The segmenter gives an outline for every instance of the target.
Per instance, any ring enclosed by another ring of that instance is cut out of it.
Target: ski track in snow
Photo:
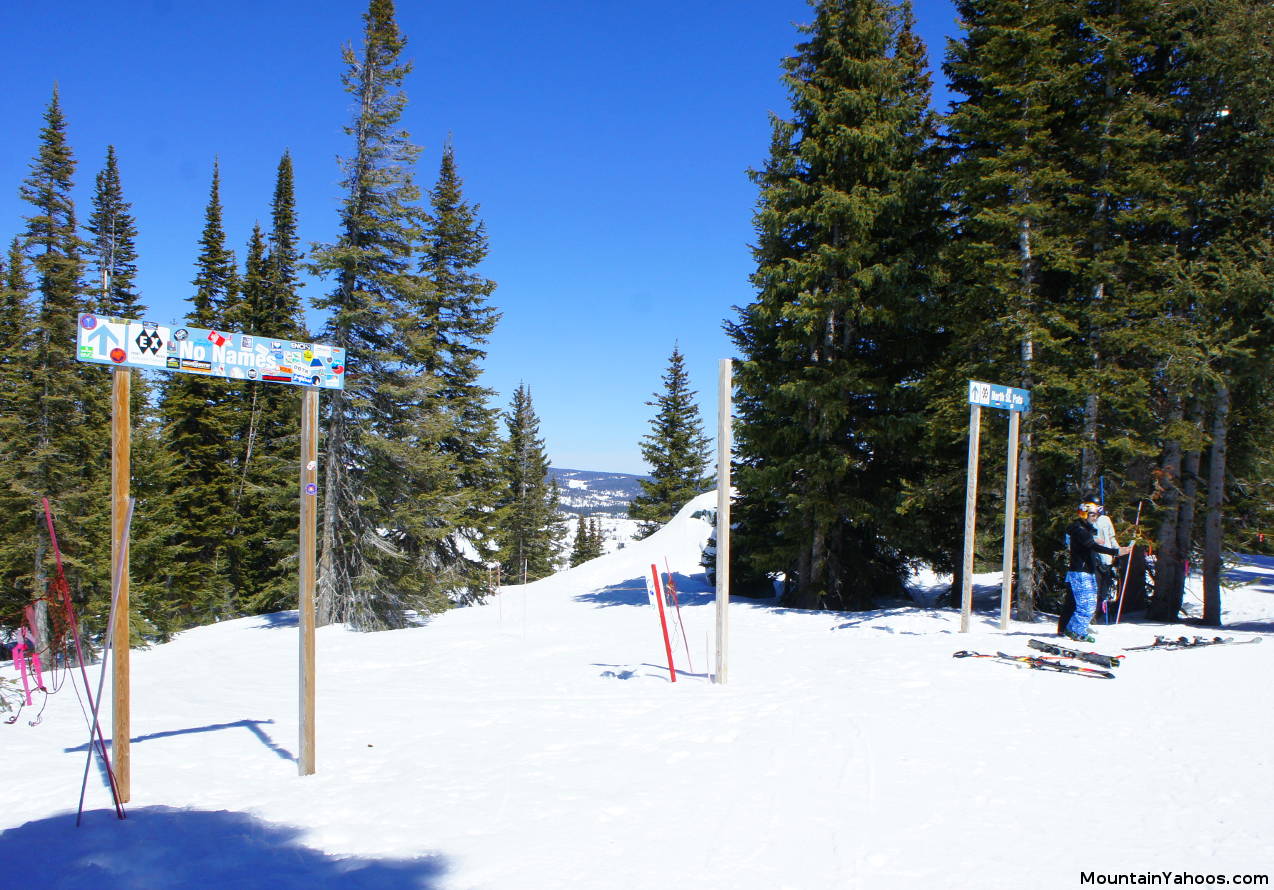
[[[0,724],[6,804],[0,841],[1,885],[44,888],[323,887],[507,890],[691,888],[709,890],[1079,887],[1081,873],[1270,874],[1274,775],[1269,740],[1274,735],[1273,644],[1130,654],[1111,681],[1023,669],[990,660],[951,658],[956,649],[1025,653],[1028,638],[1052,639],[1050,618],[998,631],[998,575],[981,575],[973,630],[960,635],[958,611],[900,605],[864,614],[804,612],[738,599],[730,607],[729,684],[713,685],[707,674],[716,606],[697,562],[710,527],[691,513],[715,504],[714,493],[697,499],[657,535],[569,571],[501,594],[482,606],[453,610],[419,628],[375,634],[318,629],[317,775],[297,777],[297,630],[294,612],[199,627],[132,657],[132,797],[125,822],[115,820],[101,770],[91,770],[84,826],[75,828],[75,806],[85,763],[86,721],[69,684],[50,700],[40,725]],[[1225,592],[1227,635],[1246,637],[1274,632],[1274,593],[1267,564],[1257,560],[1232,572],[1248,586]],[[650,563],[676,571],[692,671],[679,636],[672,640],[679,681],[670,684],[658,619],[644,592]],[[1169,636],[1215,633],[1186,625],[1125,624],[1096,628],[1103,653]],[[102,725],[110,732],[109,692]]]

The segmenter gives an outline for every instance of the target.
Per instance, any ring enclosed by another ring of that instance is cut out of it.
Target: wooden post
[[[728,613],[730,582],[730,530],[732,426],[732,361],[724,358],[719,364],[718,458],[717,479],[718,490],[715,592],[716,608],[716,638],[715,683],[724,684],[728,677]]]
[[[1003,573],[1001,601],[1000,630],[1008,630],[1011,607],[1013,580],[1013,562],[1015,529],[1017,481],[1017,465],[1020,419],[1020,411],[1009,410],[1008,451],[1006,473],[1006,506],[1004,530],[1004,543],[1002,567]]]
[[[117,609],[112,644],[114,650],[112,730],[112,758],[120,804],[129,802],[131,797],[131,721],[130,666],[129,557],[128,522],[131,471],[130,462],[131,433],[130,420],[131,369],[116,367],[112,374],[112,472],[112,537],[111,566],[118,566],[118,591],[113,591]]]
[[[973,574],[978,464],[980,442],[980,420],[981,406],[973,403],[970,410],[970,425],[964,525],[965,531],[963,561],[961,633],[969,632],[972,603]]]
[[[314,388],[305,388],[302,399],[300,494],[300,513],[299,650],[300,689],[299,694],[299,748],[298,771],[301,776],[315,774],[315,597],[318,485],[318,468],[317,464],[319,391]]]

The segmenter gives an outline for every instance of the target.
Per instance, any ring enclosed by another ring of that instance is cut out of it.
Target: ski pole
[[[56,593],[62,597],[64,610],[74,643],[86,694],[92,705],[92,694],[78,627],[78,622],[72,602],[69,586],[66,581],[48,497],[43,497],[42,502],[51,544],[54,552],[56,573],[53,585]],[[106,747],[104,737],[97,719],[96,707],[89,722],[90,738],[88,748],[88,758],[91,763],[95,736],[100,755],[105,766],[117,814],[120,819],[125,818],[114,773]],[[77,827],[80,820],[77,814]],[[87,782],[87,765],[85,780]]]
[[[96,698],[92,698],[93,724],[97,729],[99,739],[101,739],[101,731],[98,717],[106,671],[118,615],[118,599],[122,580],[124,553],[122,549],[115,563],[112,579],[112,598],[102,659]],[[125,815],[111,764],[107,759],[106,764],[118,818],[123,819]],[[77,828],[82,816],[88,774],[93,750],[90,745],[83,778],[77,817]],[[130,497],[124,523],[122,535],[126,541],[130,529],[136,499]]]
[[[665,566],[667,570],[666,588],[671,594],[676,613],[677,619],[691,672],[693,673],[694,669],[684,625],[681,614],[675,580],[672,573],[666,557],[665,558]]]
[[[1129,577],[1139,533],[1140,516],[1142,509],[1143,501],[1139,500],[1132,544],[1132,551],[1130,551],[1125,569],[1124,578],[1122,584],[1117,592],[1118,604],[1115,624],[1118,624],[1121,617],[1126,587]]]

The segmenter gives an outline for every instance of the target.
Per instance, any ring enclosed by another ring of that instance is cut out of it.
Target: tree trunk
[[[1218,387],[1215,398],[1207,496],[1207,513],[1205,521],[1205,544],[1203,574],[1204,599],[1203,624],[1219,628],[1222,623],[1222,609],[1220,580],[1222,565],[1222,544],[1228,422],[1231,402],[1228,385],[1222,381]]]
[[[316,626],[323,626],[342,621],[350,592],[348,575],[343,571],[347,564],[344,559],[342,542],[338,541],[338,528],[342,489],[345,484],[345,472],[344,457],[346,453],[345,400],[343,392],[336,391],[331,394],[324,455],[324,496],[320,554],[316,590]]]
[[[1097,442],[1098,434],[1098,398],[1095,392],[1089,392],[1085,399],[1084,420],[1084,444],[1081,454],[1081,494],[1098,491],[1099,466]],[[1094,353],[1094,368],[1098,358]]]
[[[1018,484],[1016,514],[1016,589],[1016,616],[1019,621],[1034,621],[1036,596],[1035,583],[1033,532],[1033,462],[1032,458],[1030,422],[1024,417],[1021,445],[1018,460]]]
[[[1182,563],[1178,535],[1180,492],[1179,484],[1182,466],[1182,449],[1180,441],[1174,439],[1166,443],[1159,473],[1159,484],[1163,494],[1161,505],[1163,516],[1159,531],[1154,594],[1149,610],[1150,617],[1159,621],[1174,621],[1180,610],[1181,601]],[[1170,423],[1181,419],[1182,413],[1180,399],[1174,396],[1167,418]]]
[[[37,548],[33,582],[32,597],[34,601],[32,610],[33,624],[31,630],[35,636],[35,650],[43,665],[51,671],[55,663],[53,658],[51,635],[48,616],[48,602],[42,598],[49,586],[45,566],[45,557],[48,551],[48,544],[45,536],[41,533],[37,538]]]
[[[1173,593],[1178,604],[1183,602],[1189,574],[1189,564],[1193,552],[1194,526],[1201,454],[1197,448],[1185,452],[1182,462],[1180,483],[1181,493],[1178,508],[1177,533],[1177,551],[1180,561],[1180,570],[1175,579],[1176,584]],[[1202,435],[1203,411],[1200,399],[1192,399],[1189,411],[1189,421]]]

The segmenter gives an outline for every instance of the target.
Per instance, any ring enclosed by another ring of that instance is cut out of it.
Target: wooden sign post
[[[732,425],[732,361],[726,358],[719,363],[718,462],[717,482],[718,488],[715,584],[716,622],[715,683],[724,684],[728,678],[728,609],[730,593],[730,533]]]
[[[310,387],[303,393],[301,441],[300,504],[300,569],[298,605],[299,613],[299,673],[300,679],[299,702],[299,748],[298,771],[301,776],[315,773],[315,598],[318,485],[317,458],[319,392]]]
[[[112,714],[112,747],[116,787],[120,804],[131,800],[131,711],[130,688],[129,553],[128,523],[131,473],[131,428],[130,417],[131,369],[118,367],[112,371],[112,544],[111,565],[116,568],[112,578],[118,589],[112,592],[118,617],[113,629],[114,664],[112,678],[113,705]]]
[[[1015,517],[1017,479],[1017,458],[1020,414],[1030,409],[1030,391],[975,381],[969,381],[970,424],[965,512],[965,532],[963,558],[961,633],[969,631],[972,607],[973,570],[975,542],[976,507],[981,407],[986,406],[1010,411],[1009,448],[1006,478],[1005,542],[1003,552],[1000,628],[1007,629],[1010,614],[1013,562],[1013,532]]]
[[[290,342],[250,334],[155,324],[83,313],[77,320],[77,360],[113,367],[112,422],[112,565],[119,565],[116,622],[112,643],[115,651],[113,730],[112,744],[115,772],[121,803],[130,801],[130,732],[128,512],[130,481],[130,368],[197,374],[248,383],[258,381],[304,387],[300,487],[300,699],[300,775],[315,773],[314,744],[314,652],[316,551],[318,403],[320,389],[344,389],[346,356],[344,348],[325,344]]]

